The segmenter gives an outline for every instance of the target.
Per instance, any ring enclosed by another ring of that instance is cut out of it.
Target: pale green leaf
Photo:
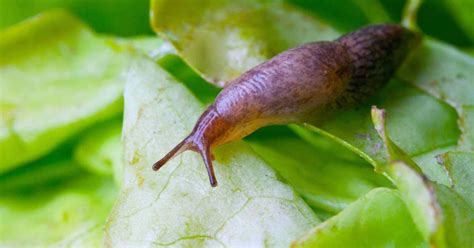
[[[123,160],[123,155],[121,138],[122,120],[118,119],[119,120],[112,120],[101,124],[95,127],[84,135],[76,146],[74,152],[74,159],[82,166],[91,172],[100,175],[113,175],[118,186],[122,180]]]
[[[115,199],[116,193],[116,188],[111,180],[83,174],[78,174],[76,178],[70,181],[60,183],[50,187],[36,188],[14,194],[1,194],[0,199],[0,247],[50,247],[54,246],[67,247],[101,247],[103,235],[103,228],[105,221]],[[72,166],[77,166],[70,162]]]
[[[108,220],[105,242],[107,246],[166,246],[170,245],[183,246],[286,246],[294,239],[316,224],[318,220],[312,211],[292,189],[278,180],[275,172],[252,152],[248,145],[238,142],[220,148],[215,152],[216,159],[214,164],[219,186],[213,189],[209,184],[208,177],[201,158],[198,154],[190,152],[177,156],[158,172],[152,170],[151,165],[179,142],[191,129],[203,107],[191,93],[152,61],[144,60],[131,67],[125,90],[125,116],[124,123],[125,161],[124,179],[118,200]]]
[[[391,142],[388,133],[384,124],[384,111],[374,108],[372,114],[374,121],[375,127],[386,143],[387,150],[390,154],[390,159],[400,161],[392,162],[385,171],[399,189],[401,195],[407,205],[410,212],[417,226],[427,241],[429,240],[432,245],[436,247],[471,247],[474,243],[474,239],[471,234],[474,229],[472,225],[474,222],[474,194],[472,190],[471,183],[474,179],[474,171],[472,165],[474,161],[474,154],[467,152],[449,152],[438,157],[438,162],[444,167],[449,178],[450,188],[429,181],[422,175],[410,168],[402,161],[407,159],[401,150]],[[413,164],[408,158],[408,163]]]
[[[321,132],[332,137],[361,155],[377,167],[386,164],[387,158],[382,141],[373,127],[370,115],[371,104],[373,104],[385,109],[391,116],[385,121],[390,132],[392,141],[398,146],[420,166],[425,174],[431,179],[446,184],[448,180],[442,168],[436,164],[436,156],[446,149],[451,149],[456,146],[459,135],[459,131],[456,120],[457,116],[455,110],[442,102],[406,84],[394,80],[369,101],[370,102],[355,109],[344,111],[316,128],[308,125],[307,130],[297,127],[297,131],[303,138],[311,140],[313,135],[311,131]]]
[[[149,0],[115,0],[111,1],[107,0],[40,0],[29,1],[7,0],[0,0],[1,11],[0,12],[0,29],[4,29],[36,14],[55,8],[60,8],[64,9],[78,17],[98,32],[103,33],[109,33],[122,36],[152,34],[148,19]]]
[[[439,157],[441,163],[445,166],[450,177],[452,181],[452,189],[456,192],[468,203],[472,206],[474,213],[474,188],[472,184],[474,181],[474,153],[470,152],[449,152]]]
[[[410,158],[391,140],[389,132],[386,125],[386,115],[385,110],[378,109],[373,107],[371,113],[375,129],[383,141],[384,150],[386,151],[389,162],[387,166],[382,167],[381,172],[391,179],[399,190],[401,196],[407,206],[410,213],[418,229],[426,241],[437,247],[445,247],[444,230],[442,225],[443,217],[434,191],[433,186],[429,180],[421,174],[421,171],[417,164]]]
[[[468,247],[474,247],[474,236],[471,234],[474,233],[474,209],[469,203],[456,192],[444,185],[435,184],[435,189],[436,195],[442,209],[444,217],[444,224],[446,236],[446,239],[448,247],[457,247],[461,248]]]
[[[450,188],[443,185],[435,185],[436,194],[442,208],[444,217],[444,222],[447,244],[451,247],[474,247],[474,236],[471,234],[474,233],[474,191],[472,185],[474,178],[474,153],[470,152],[449,152],[439,157],[439,162],[447,169],[452,184]]]
[[[406,206],[397,191],[383,188],[379,188],[373,190],[349,206],[339,214],[331,218],[310,231],[304,236],[293,243],[293,247],[297,248],[302,247],[349,247],[353,248],[360,247],[429,247],[428,243],[424,242],[414,223]]]
[[[32,189],[55,183],[59,181],[68,180],[83,172],[80,166],[75,163],[71,163],[71,145],[64,145],[61,148],[54,151],[43,158],[27,165],[7,172],[0,175],[0,194],[10,193],[18,191]]]
[[[120,79],[121,73],[125,68],[130,57],[125,53],[119,51],[120,47],[107,40],[98,37],[78,20],[63,11],[52,11],[35,17],[1,32],[0,47],[0,117],[0,172],[8,170],[45,154],[72,135],[98,121],[120,113],[122,102],[123,80]]]
[[[206,81],[185,63],[179,56],[175,55],[169,55],[165,56],[158,60],[159,65],[166,70],[171,74],[179,81],[186,85],[186,86],[201,103],[208,105],[212,103],[217,95],[221,89],[213,84],[210,84]]]
[[[159,60],[168,55],[175,55],[176,51],[172,45],[168,42],[158,37],[154,36],[138,36],[140,37],[126,38],[121,38],[113,37],[114,41],[118,42],[121,46],[126,47],[136,53],[139,53],[155,60]]]
[[[402,150],[392,141],[388,130],[386,124],[386,115],[385,110],[379,109],[375,106],[373,106],[371,112],[372,120],[375,129],[382,140],[384,149],[389,162],[398,161],[402,161],[408,165],[418,173],[421,173],[420,169],[416,163]],[[381,171],[384,172],[384,170]]]
[[[464,105],[462,108],[461,112],[461,116],[459,120],[459,124],[462,131],[462,135],[460,137],[459,143],[461,149],[470,151],[474,151],[474,105]]]
[[[397,74],[397,77],[418,87],[428,93],[448,103],[459,111],[462,105],[474,105],[474,81],[473,77],[474,69],[474,58],[446,44],[430,39],[426,39],[410,56],[406,63],[402,66]]]
[[[266,131],[271,129],[262,130],[251,136],[249,140],[251,145],[278,173],[284,179],[304,198],[306,202],[314,208],[321,209],[329,213],[334,214],[345,208],[352,202],[376,187],[391,185],[381,176],[376,174],[370,164],[334,141],[321,136],[318,143],[309,144],[301,139],[290,130],[273,128],[274,132]]]
[[[404,201],[413,219],[415,224],[425,240],[435,247],[446,247],[445,240],[445,236],[443,222],[443,214],[440,207],[432,185],[426,178],[419,174],[405,163],[400,161],[396,161],[389,164],[387,172],[399,190],[401,197]]]
[[[217,0],[207,0],[197,2],[193,0],[153,0],[151,9],[152,13],[152,24],[156,32],[170,41],[176,48],[178,52],[188,64],[202,74],[204,78],[221,86],[247,70],[279,52],[306,42],[331,39],[337,35],[335,31],[310,16],[303,13],[298,9],[280,1],[259,1],[239,0],[235,1]]]

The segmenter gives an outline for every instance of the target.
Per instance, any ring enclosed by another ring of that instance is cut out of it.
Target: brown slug
[[[369,26],[347,34],[334,41],[326,41],[309,43],[290,49],[251,69],[232,81],[220,92],[215,101],[201,116],[190,134],[159,161],[154,164],[153,169],[157,170],[173,157],[186,150],[192,150],[200,153],[206,166],[211,184],[214,188],[217,184],[212,163],[213,158],[212,149],[219,145],[243,138],[257,129],[266,125],[277,124],[297,123],[321,120],[331,111],[356,105],[370,96],[388,82],[404,59],[417,37],[415,33],[399,25],[391,24]]]

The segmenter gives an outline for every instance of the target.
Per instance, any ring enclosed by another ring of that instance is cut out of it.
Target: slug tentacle
[[[174,157],[187,150],[191,150],[199,152],[204,162],[208,172],[210,183],[213,187],[217,186],[217,182],[212,162],[213,158],[210,148],[210,146],[202,142],[196,144],[195,138],[193,133],[186,138],[177,145],[168,153],[164,157],[158,161],[153,165],[153,170],[157,171],[165,164]]]
[[[209,177],[210,183],[213,187],[217,186],[217,182],[212,162],[214,157],[211,151],[212,147],[221,144],[225,142],[226,133],[229,131],[229,127],[227,123],[218,113],[213,106],[210,106],[200,117],[192,132],[161,159],[153,165],[153,169],[157,171],[165,164],[175,156],[187,150],[191,150],[199,153],[204,161]]]
[[[204,147],[199,149],[199,153],[200,153],[205,165],[207,169],[209,180],[212,187],[216,187],[217,185],[217,181],[214,170],[212,160],[213,162],[213,157],[209,147]]]
[[[154,164],[153,166],[153,170],[157,171],[165,164],[174,157],[185,151],[190,149],[190,141],[189,137],[191,136],[189,136],[186,138],[177,145],[161,159]]]

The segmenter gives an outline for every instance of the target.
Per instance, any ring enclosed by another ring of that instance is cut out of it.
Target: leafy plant
[[[76,18],[61,10],[49,11],[0,31],[0,220],[0,246],[13,246],[221,246],[368,247],[474,247],[474,194],[470,183],[474,180],[474,86],[471,76],[474,69],[474,58],[457,47],[472,49],[472,25],[466,1],[429,1],[418,11],[420,32],[427,32],[392,81],[373,98],[357,107],[337,113],[321,126],[306,124],[263,128],[243,141],[231,143],[217,150],[215,167],[220,185],[215,189],[210,187],[200,158],[195,153],[184,153],[156,173],[151,170],[151,165],[189,132],[205,105],[213,101],[220,87],[246,70],[284,50],[309,41],[333,39],[342,33],[372,22],[400,21],[403,2],[381,0],[292,1],[227,1],[155,0],[151,2],[152,26],[160,37],[117,38],[109,35],[146,34],[148,29],[143,27],[143,3],[135,5],[121,1],[115,6],[103,2],[93,8],[84,1],[43,1],[20,8],[16,1],[0,0],[0,5],[9,6],[10,12],[0,14],[0,26],[7,26],[49,7],[65,7],[108,36],[98,35]],[[443,23],[427,22],[427,12],[445,16],[450,30]],[[131,22],[117,16],[124,8],[139,19]],[[457,33],[446,38],[442,32]]]

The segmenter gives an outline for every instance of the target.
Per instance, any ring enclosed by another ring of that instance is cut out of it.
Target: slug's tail
[[[200,143],[195,141],[192,133],[191,135],[186,138],[176,146],[161,159],[153,165],[153,170],[157,171],[163,166],[170,160],[177,155],[187,150],[191,150],[200,153],[203,160],[207,169],[208,174],[211,186],[216,188],[217,182],[212,162],[213,158],[211,151],[209,146]]]

